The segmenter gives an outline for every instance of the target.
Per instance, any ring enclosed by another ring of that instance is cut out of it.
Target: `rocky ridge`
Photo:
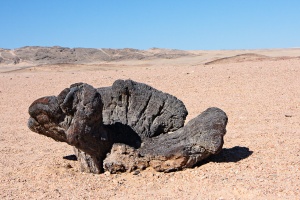
[[[119,49],[103,48],[99,49],[93,48],[69,48],[57,46],[49,47],[31,46],[23,47],[11,50],[12,49],[4,49],[0,48],[0,64],[18,64],[24,62],[32,65],[53,64],[60,64],[65,63],[72,64],[93,63],[105,61],[114,61],[133,60],[156,59],[156,58],[169,59],[177,58],[189,55],[193,55],[193,53],[181,50],[175,50],[154,48],[147,50],[141,50],[129,48]]]

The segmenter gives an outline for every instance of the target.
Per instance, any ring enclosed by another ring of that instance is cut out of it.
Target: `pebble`
[[[137,170],[133,172],[133,175],[137,175],[141,173],[139,172],[141,171]]]

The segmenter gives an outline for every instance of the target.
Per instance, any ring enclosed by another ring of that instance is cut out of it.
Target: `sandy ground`
[[[4,73],[0,73],[0,150],[1,154],[0,167],[0,199],[164,199],[299,199],[300,195],[300,58],[284,60],[203,65],[203,61],[189,58],[167,61],[146,61],[115,63],[109,65],[77,66],[46,66]],[[62,157],[74,154],[71,146],[31,132],[27,127],[28,107],[37,98],[50,95],[58,95],[62,89],[75,82],[85,82],[97,87],[109,86],[117,79],[130,79],[146,83],[158,89],[176,96],[184,102],[189,112],[188,121],[209,107],[215,106],[224,110],[229,118],[223,151],[218,155],[213,157],[194,168],[172,173],[159,173],[150,168],[137,175],[130,173],[111,175],[107,173],[98,175],[81,173],[77,162]]]

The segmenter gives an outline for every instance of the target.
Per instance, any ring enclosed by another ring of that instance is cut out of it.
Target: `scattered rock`
[[[137,170],[133,172],[133,175],[137,175],[141,173],[139,172],[141,171]]]
[[[68,169],[73,168],[71,165],[72,164],[68,164],[64,167]]]

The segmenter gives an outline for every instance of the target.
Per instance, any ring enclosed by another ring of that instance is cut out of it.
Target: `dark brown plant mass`
[[[187,115],[187,111],[183,103],[175,97],[157,90],[145,84],[135,82],[131,80],[116,80],[111,87],[105,87],[96,89],[86,83],[76,83],[65,89],[57,96],[50,96],[41,98],[33,102],[29,109],[30,118],[27,126],[33,131],[50,137],[57,141],[65,142],[75,147],[75,153],[81,165],[82,171],[97,173],[108,171],[112,173],[131,171],[138,169],[144,169],[150,166],[159,171],[168,172],[192,167],[200,161],[213,154],[217,154],[222,149],[224,136],[226,132],[227,118],[225,112],[218,108],[209,108],[188,123],[183,127]]]

